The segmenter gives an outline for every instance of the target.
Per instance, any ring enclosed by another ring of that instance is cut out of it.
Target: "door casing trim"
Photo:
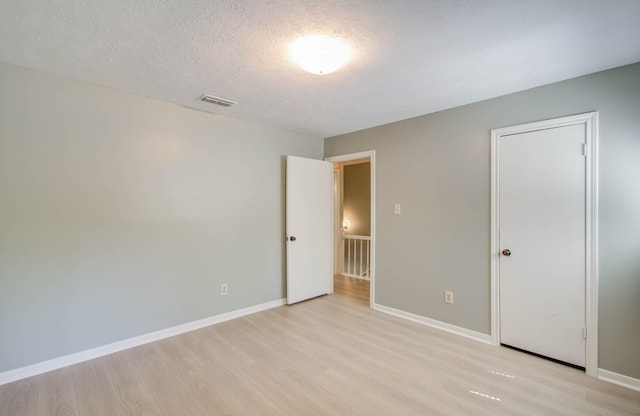
[[[580,124],[585,126],[586,145],[585,224],[586,231],[585,304],[585,323],[587,330],[586,349],[585,353],[586,373],[596,378],[598,374],[598,237],[598,117],[598,111],[495,129],[491,129],[491,232],[490,255],[491,277],[491,342],[495,345],[500,345],[500,285],[499,262],[500,249],[499,242],[499,217],[500,213],[499,200],[499,141],[501,137],[533,131]]]

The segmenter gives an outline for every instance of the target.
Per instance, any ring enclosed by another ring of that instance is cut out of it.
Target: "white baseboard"
[[[386,306],[374,303],[372,308],[375,310],[408,320],[428,326],[468,338],[491,345],[491,339],[490,335],[484,334],[461,327],[453,325],[415,314]]]
[[[640,391],[640,379],[635,378],[623,375],[617,373],[602,369],[598,369],[598,379],[621,386],[631,389],[631,390]]]
[[[146,334],[83,351],[0,373],[0,385],[8,383],[68,366],[141,345],[195,330],[208,326],[273,308],[284,305],[285,299],[273,301],[249,307],[194,321]]]

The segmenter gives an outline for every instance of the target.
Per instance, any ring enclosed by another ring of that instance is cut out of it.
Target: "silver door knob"
[[[294,236],[292,236],[288,239],[291,241],[296,241],[296,237]]]
[[[511,251],[508,249],[504,249],[503,251],[502,249],[502,254],[505,256],[509,256],[511,255]]]

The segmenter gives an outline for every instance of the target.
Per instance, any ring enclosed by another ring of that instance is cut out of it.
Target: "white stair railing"
[[[370,243],[371,237],[345,234],[344,237],[344,256],[343,271],[341,274],[346,276],[369,279],[370,269]]]

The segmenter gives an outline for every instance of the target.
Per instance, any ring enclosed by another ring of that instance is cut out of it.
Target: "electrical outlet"
[[[453,292],[451,291],[445,291],[444,294],[444,302],[448,304],[453,304]]]
[[[228,294],[228,284],[225,283],[220,286],[220,294],[223,295],[223,296]]]

